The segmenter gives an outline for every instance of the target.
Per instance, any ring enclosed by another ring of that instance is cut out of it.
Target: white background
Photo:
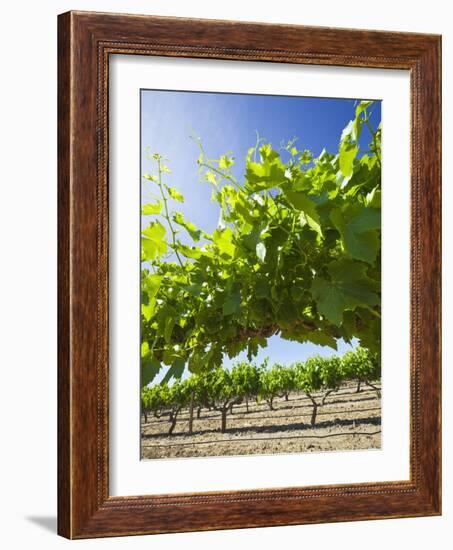
[[[113,56],[110,69],[110,187],[109,191],[111,232],[110,240],[110,495],[130,495],[296,486],[409,479],[409,264],[409,213],[410,103],[408,71],[392,71],[377,69],[332,68],[269,63],[261,64],[229,61]],[[383,201],[382,218],[382,371],[383,383],[382,420],[382,448],[378,450],[332,453],[279,454],[266,456],[230,457],[139,461],[139,366],[140,269],[138,221],[140,168],[137,155],[140,148],[140,108],[138,91],[140,87],[153,88],[316,96],[327,93],[339,97],[382,98]],[[131,376],[132,365],[136,365],[136,376]],[[137,185],[124,185],[128,181]]]
[[[1,448],[0,489],[2,529],[1,540],[5,548],[58,548],[72,544],[84,548],[148,548],[165,549],[183,545],[186,549],[237,548],[272,548],[292,545],[354,550],[392,548],[403,544],[415,550],[430,547],[446,549],[452,545],[446,534],[453,528],[453,485],[451,440],[452,401],[453,379],[451,373],[453,353],[448,327],[453,326],[453,302],[451,297],[452,263],[453,216],[447,216],[449,204],[453,204],[452,185],[444,186],[444,517],[259,529],[73,542],[55,536],[56,496],[56,95],[56,14],[69,9],[76,9],[248,20],[316,25],[443,33],[444,99],[443,152],[452,151],[453,119],[451,115],[453,36],[449,3],[436,0],[405,2],[386,0],[373,4],[345,0],[310,2],[282,0],[277,3],[251,0],[216,3],[204,0],[108,1],[44,1],[4,3],[0,23],[2,65],[0,93],[1,189],[0,212],[2,259],[0,294],[2,383],[0,387]],[[452,162],[444,152],[444,182],[453,180]]]

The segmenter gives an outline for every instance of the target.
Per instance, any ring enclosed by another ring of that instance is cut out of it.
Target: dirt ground
[[[192,436],[187,433],[189,412],[185,410],[181,411],[173,435],[168,435],[169,421],[165,418],[157,419],[149,415],[147,423],[141,418],[141,455],[143,459],[261,454],[292,453],[368,449],[381,448],[381,400],[376,391],[366,386],[357,394],[355,385],[349,384],[328,396],[324,405],[319,407],[315,427],[310,426],[312,408],[310,400],[303,394],[291,393],[287,402],[284,398],[275,398],[274,403],[275,410],[271,411],[265,402],[257,403],[253,400],[249,402],[249,410],[247,414],[245,404],[235,405],[232,414],[228,415],[226,433],[220,432],[221,418],[219,412],[202,409],[200,419],[194,415]]]

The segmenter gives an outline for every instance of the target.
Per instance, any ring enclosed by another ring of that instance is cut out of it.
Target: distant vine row
[[[167,418],[169,425],[169,434],[173,433],[180,413],[184,409],[189,409],[189,434],[193,432],[194,417],[200,418],[202,408],[220,412],[221,420],[221,433],[227,430],[227,415],[232,414],[234,405],[244,403],[249,413],[249,401],[254,400],[258,403],[266,402],[270,410],[274,410],[274,401],[276,397],[288,399],[291,392],[302,392],[309,398],[312,408],[311,425],[314,429],[318,411],[332,392],[338,391],[345,382],[355,381],[359,392],[361,386],[367,385],[374,389],[380,398],[380,389],[376,384],[382,374],[378,355],[358,346],[354,351],[347,352],[342,356],[327,357],[315,356],[303,361],[287,366],[276,364],[269,368],[267,360],[260,364],[245,362],[236,363],[230,371],[220,367],[205,373],[193,374],[185,379],[177,379],[171,384],[166,381],[152,386],[143,386],[141,394],[142,411],[147,423],[149,415],[159,418]]]

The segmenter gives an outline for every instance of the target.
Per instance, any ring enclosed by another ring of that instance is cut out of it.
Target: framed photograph
[[[80,12],[59,15],[58,195],[59,209],[58,532],[67,539],[434,515],[441,514],[441,356],[440,301],[441,126],[440,37],[434,35]]]

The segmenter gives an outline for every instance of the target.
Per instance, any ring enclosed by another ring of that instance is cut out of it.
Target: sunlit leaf
[[[184,196],[176,189],[172,187],[168,187],[168,185],[166,188],[170,196],[170,197],[179,202],[183,203],[184,201]]]
[[[219,161],[219,168],[222,170],[226,170],[230,168],[234,163],[234,158],[226,155],[222,155]]]
[[[160,222],[156,221],[150,223],[142,232],[142,237],[141,242],[144,260],[153,260],[165,254],[167,250],[167,243],[165,239],[166,235],[166,231],[163,225]]]
[[[175,212],[173,215],[173,221],[179,225],[185,228],[194,241],[199,241],[202,232],[191,222],[185,220],[183,214],[179,212]]]
[[[205,174],[206,180],[212,184],[215,185],[217,185],[217,181],[216,176],[213,172],[209,171],[208,170]]]
[[[339,163],[340,169],[344,177],[350,177],[353,172],[353,164],[358,152],[358,147],[354,144],[346,141],[341,144],[339,154]]]
[[[148,203],[143,205],[142,208],[142,214],[145,215],[153,215],[158,214],[162,211],[163,205],[162,201],[158,201],[157,203]]]
[[[226,256],[233,257],[235,252],[236,247],[233,242],[233,233],[230,227],[226,227],[225,229],[221,230],[216,229],[213,234],[213,241],[217,247],[220,254]]]

